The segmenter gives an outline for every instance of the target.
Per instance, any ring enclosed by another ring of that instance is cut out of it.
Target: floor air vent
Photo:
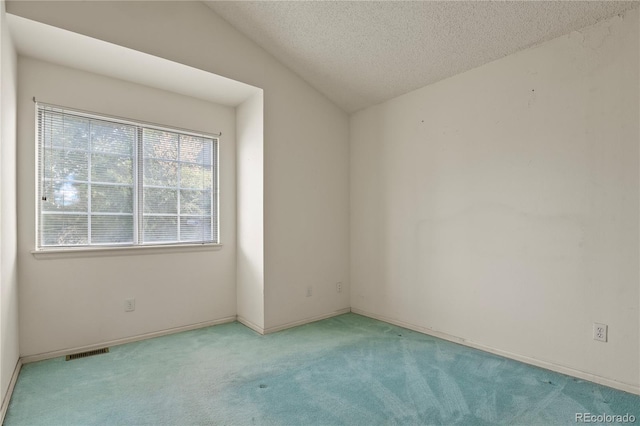
[[[66,361],[78,359],[101,354],[108,353],[109,353],[109,348],[101,348],[103,349],[98,349],[79,353],[68,355],[66,357]]]

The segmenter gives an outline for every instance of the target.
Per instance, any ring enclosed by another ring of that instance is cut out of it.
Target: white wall
[[[1,1],[0,8],[0,121],[0,402],[4,399],[19,356],[18,331],[18,297],[17,274],[16,188],[16,91],[17,87],[16,78],[17,57],[5,21],[5,4]]]
[[[78,347],[205,322],[233,318],[236,314],[235,270],[236,266],[235,223],[235,109],[144,86],[55,65],[21,56],[18,61],[19,80],[18,85],[18,214],[18,242],[20,289],[20,353],[25,356]],[[130,251],[111,256],[65,256],[53,258],[30,254],[35,245],[35,106],[31,99],[35,96],[40,101],[100,113],[211,133],[222,132],[220,143],[220,215],[222,248],[217,250],[187,249],[164,249],[142,254]],[[136,311],[124,313],[124,300],[132,297],[136,298]]]
[[[264,331],[264,146],[263,142],[264,128],[263,93],[259,92],[247,100],[236,109],[237,147],[236,169],[237,173],[237,248],[236,278],[237,284],[237,314],[240,321],[260,332]]]
[[[342,281],[348,289],[349,235],[348,188],[348,116],[301,79],[199,2],[11,2],[8,12],[118,44],[250,84],[264,89],[264,322],[266,330],[327,315],[349,307],[349,292],[336,293],[335,282]],[[314,296],[305,298],[307,285],[314,286]]]
[[[277,88],[265,89],[265,329],[269,331],[310,318],[319,318],[350,306],[348,291],[336,293],[336,282],[348,282],[349,229],[348,218],[349,193],[348,176],[348,120],[346,115],[314,92],[303,81],[281,75]],[[307,286],[312,286],[312,297],[306,297]],[[282,96],[275,96],[275,89]]]
[[[597,24],[354,114],[351,123],[351,301],[353,309],[459,338],[471,343],[593,375],[639,392],[639,273],[638,256],[639,132],[638,9]],[[609,324],[609,343],[592,340],[592,322]]]

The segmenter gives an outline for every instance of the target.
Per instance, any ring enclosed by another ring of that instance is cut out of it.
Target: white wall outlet
[[[593,326],[593,339],[598,341],[607,342],[607,332],[608,327],[606,324],[594,323]]]
[[[131,299],[126,299],[125,302],[125,306],[124,308],[125,312],[130,312],[135,311],[135,299],[133,298]]]
[[[342,291],[342,282],[337,282],[336,285],[336,291],[339,293],[343,292]]]
[[[307,286],[306,293],[306,297],[311,297],[313,293],[313,287],[311,286]]]

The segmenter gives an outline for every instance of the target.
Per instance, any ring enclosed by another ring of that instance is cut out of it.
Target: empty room
[[[640,2],[634,1],[55,1],[1,1],[0,20],[0,422],[5,425],[459,425],[638,424],[640,418]]]

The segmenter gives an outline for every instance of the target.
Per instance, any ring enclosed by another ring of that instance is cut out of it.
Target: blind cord
[[[47,199],[47,194],[51,196],[53,189],[53,184],[51,178],[53,171],[53,166],[51,156],[53,149],[53,118],[50,114],[46,114],[42,113],[49,119],[49,152],[48,150],[49,155],[47,155],[46,143],[44,153],[45,162],[48,158],[49,172],[49,192],[45,191],[44,201],[48,200]],[[44,171],[46,174],[46,163],[45,165]]]
[[[46,151],[46,144],[42,144],[45,145],[39,149],[41,149],[42,163],[40,166],[40,174],[41,174],[40,178],[42,179],[41,184],[41,201],[47,201],[46,192],[46,180],[43,178],[46,173],[47,160]],[[44,128],[44,124],[43,122],[45,118],[43,113],[39,109],[38,111],[39,131],[42,132]],[[43,138],[43,134],[38,136]]]
[[[43,143],[41,148],[38,148],[42,151],[41,154],[41,159],[42,163],[39,167],[40,173],[43,176],[40,176],[41,182],[41,201],[47,201],[46,192],[46,183],[44,177],[44,175],[46,172],[47,159],[46,154],[46,144]],[[43,132],[45,116],[41,109],[38,105],[35,96],[32,99],[36,106],[36,112],[38,119],[38,132],[40,133]],[[39,133],[38,137],[43,137]]]

